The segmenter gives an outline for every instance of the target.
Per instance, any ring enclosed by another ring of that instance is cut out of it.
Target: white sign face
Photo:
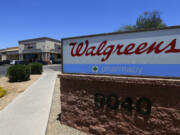
[[[63,73],[70,73],[93,74],[98,74],[121,75],[149,76],[175,77],[180,77],[180,27],[178,28],[166,29],[153,31],[137,32],[129,33],[100,35],[75,38],[63,39]]]

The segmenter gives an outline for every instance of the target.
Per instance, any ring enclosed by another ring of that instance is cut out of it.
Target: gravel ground
[[[31,75],[31,80],[22,82],[18,82],[12,83],[8,82],[8,78],[6,77],[1,77],[0,75],[0,87],[1,87],[6,90],[7,94],[4,97],[0,98],[0,111],[5,107],[21,93],[23,92],[31,85],[42,76],[40,75]]]
[[[61,123],[57,120],[58,116],[58,113],[59,115],[61,111],[60,104],[60,82],[59,78],[57,78],[55,86],[54,94],[52,103],[50,115],[49,120],[48,127],[46,133],[46,135],[88,135],[86,134],[81,132],[73,128],[60,124]]]

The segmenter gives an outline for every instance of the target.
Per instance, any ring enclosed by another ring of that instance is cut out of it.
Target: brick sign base
[[[61,104],[62,112],[61,123],[77,129],[91,135],[153,135],[160,135],[165,134],[172,135],[176,135],[180,134],[180,80],[170,79],[143,78],[127,77],[105,76],[85,75],[81,75],[64,74],[60,75],[61,87]],[[151,109],[149,114],[143,114],[139,112],[146,112],[147,105],[145,102],[137,105],[140,98],[144,98],[148,99],[151,103]],[[101,98],[97,100],[100,104],[95,104],[95,97],[96,93],[104,95],[104,99],[100,96]],[[126,102],[128,98],[132,100],[132,102]],[[118,103],[115,102],[117,97],[118,99]],[[139,111],[137,107],[139,105],[140,109]],[[123,105],[123,101],[125,104]]]

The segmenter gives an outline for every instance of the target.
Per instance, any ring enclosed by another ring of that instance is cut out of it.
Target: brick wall
[[[96,135],[117,135],[121,134],[134,135],[148,135],[157,134],[155,135],[170,134],[175,135],[180,133],[180,80],[160,79],[149,79],[141,78],[125,77],[103,76],[81,75],[73,75],[63,74],[60,76],[61,86],[61,95],[62,117],[61,123],[75,128],[85,132],[89,134]],[[151,110],[146,114],[142,114],[147,112],[147,106],[148,104],[144,101],[138,104],[140,106],[140,110],[138,110],[137,105],[137,101],[139,103],[139,99],[144,97],[150,101],[151,105]],[[96,93],[101,94],[105,97],[105,103],[102,96],[98,97],[98,102],[103,103],[103,106],[95,105],[95,97]],[[117,102],[116,97],[118,100],[118,104],[115,103]],[[126,99],[131,99],[130,102]]]

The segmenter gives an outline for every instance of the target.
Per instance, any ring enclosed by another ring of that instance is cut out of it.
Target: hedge
[[[18,64],[20,65],[14,65],[8,68],[7,77],[8,75],[9,81],[10,82],[18,82],[30,80],[30,75],[31,71],[30,67],[25,65],[22,65]]]
[[[28,65],[31,69],[31,74],[42,74],[43,70],[43,65],[39,63],[32,63]]]

